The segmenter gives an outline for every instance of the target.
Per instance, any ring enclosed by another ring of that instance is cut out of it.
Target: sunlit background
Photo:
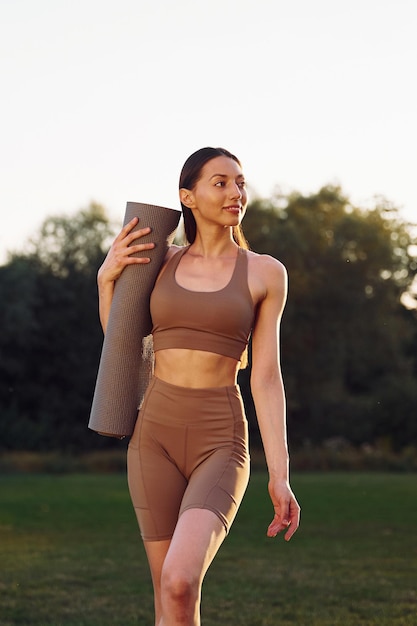
[[[312,193],[327,183],[339,183],[352,201],[366,206],[374,195],[383,195],[401,209],[408,220],[417,219],[416,184],[416,102],[415,71],[417,55],[415,4],[412,0],[256,0],[117,0],[13,0],[0,3],[0,65],[1,77],[0,156],[1,165],[0,200],[1,212],[0,261],[5,261],[5,250],[20,249],[48,215],[71,214],[94,200],[105,205],[111,218],[121,220],[127,199],[177,206],[177,179],[183,161],[194,150],[205,145],[221,145],[236,153],[243,163],[249,184],[260,196],[269,197],[276,186]]]

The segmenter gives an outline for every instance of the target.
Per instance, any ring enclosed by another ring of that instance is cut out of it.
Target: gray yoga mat
[[[148,204],[127,202],[124,225],[135,217],[139,217],[139,222],[134,230],[150,226],[151,233],[137,240],[143,243],[155,242],[155,248],[134,255],[152,258],[150,263],[126,266],[116,284],[101,355],[89,423],[89,428],[101,434],[121,438],[132,434],[140,405],[151,375],[153,351],[149,347],[152,324],[149,307],[150,295],[167,250],[168,246],[172,241],[181,215],[180,211]]]

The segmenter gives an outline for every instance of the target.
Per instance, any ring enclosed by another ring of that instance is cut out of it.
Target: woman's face
[[[188,202],[183,202],[192,209],[197,220],[202,219],[209,222],[224,226],[237,226],[243,218],[248,200],[247,195],[244,176],[241,167],[231,158],[224,156],[220,156],[212,159],[205,164],[202,170],[201,175],[193,190],[187,190]]]

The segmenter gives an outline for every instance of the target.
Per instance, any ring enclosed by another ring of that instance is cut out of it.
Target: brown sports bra
[[[151,295],[150,306],[153,325],[153,347],[155,351],[171,348],[181,348],[208,351],[240,360],[248,342],[254,319],[255,309],[248,285],[248,263],[247,252],[239,247],[235,267],[230,281],[223,289],[209,292],[192,291],[180,286],[175,279],[176,270],[183,255],[189,249],[186,247],[172,256],[155,286]]]

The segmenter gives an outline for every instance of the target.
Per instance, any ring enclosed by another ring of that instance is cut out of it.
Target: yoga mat
[[[101,434],[121,438],[133,433],[139,407],[151,376],[153,351],[149,347],[152,324],[149,307],[150,295],[167,250],[168,246],[172,241],[181,215],[181,211],[148,204],[127,202],[124,225],[136,216],[140,219],[134,231],[147,226],[152,229],[150,233],[134,242],[146,243],[155,242],[155,248],[134,255],[151,258],[151,263],[126,266],[116,284],[100,360],[92,406],[88,427]]]

